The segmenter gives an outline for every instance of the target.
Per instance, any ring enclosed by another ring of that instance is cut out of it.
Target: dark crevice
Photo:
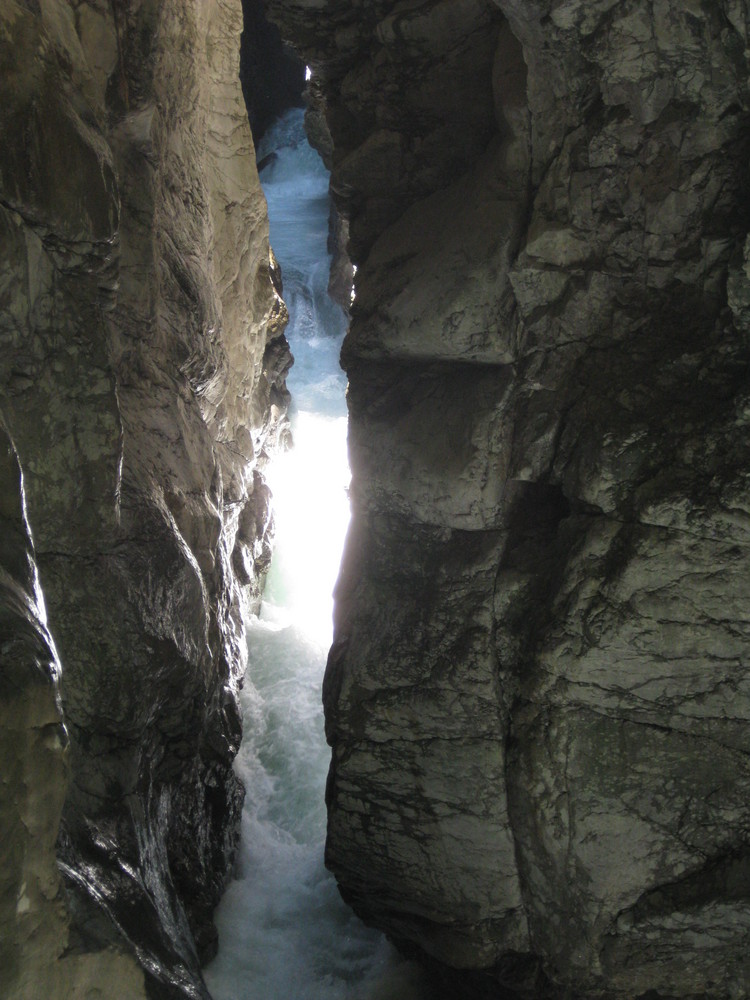
[[[305,85],[305,66],[292,47],[283,41],[278,28],[266,19],[264,0],[242,0],[244,29],[241,38],[240,63],[240,79],[254,141],[257,146],[270,124],[288,108],[305,106],[302,96]]]

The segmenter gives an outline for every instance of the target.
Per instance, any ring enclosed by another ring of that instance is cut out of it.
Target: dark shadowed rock
[[[145,970],[150,997],[207,996],[198,967],[217,947],[211,916],[231,866],[243,794],[231,766],[241,735],[237,696],[246,660],[243,614],[257,601],[273,526],[261,472],[267,456],[285,435],[286,311],[272,283],[265,204],[253,165],[253,147],[237,76],[241,10],[240,3],[22,3],[7,0],[0,10],[0,61],[3,71],[0,111],[0,399],[7,435],[0,487],[10,525],[3,537],[3,617],[10,636],[1,648],[2,775],[26,768],[23,792],[7,787],[8,872],[2,894],[3,998],[110,996],[115,975],[119,997],[142,997]],[[32,540],[46,620],[24,569]],[[58,859],[68,894],[62,899],[52,849],[58,833]]]
[[[748,404],[748,10],[744,3],[511,0],[419,3],[269,0],[268,11],[313,67],[333,142],[333,189],[350,225],[357,294],[343,356],[350,383],[353,522],[337,594],[336,632],[324,690],[331,747],[328,859],[344,895],[364,918],[439,964],[476,971],[445,973],[446,989],[480,995],[740,998],[748,993],[748,768]]]
[[[240,63],[240,78],[254,140],[257,145],[270,124],[289,107],[302,105],[302,94],[305,84],[305,66],[290,47],[282,41],[278,28],[267,21],[264,10],[264,0],[242,0],[244,26],[241,38]]]

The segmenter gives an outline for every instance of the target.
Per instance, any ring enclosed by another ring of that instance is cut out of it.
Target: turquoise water
[[[321,684],[331,633],[332,592],[348,520],[345,379],[337,362],[346,324],[344,313],[327,297],[328,176],[320,159],[305,141],[301,111],[293,110],[276,124],[259,149],[259,159],[275,151],[277,156],[260,175],[268,201],[272,244],[283,271],[284,295],[292,317],[287,333],[295,360],[288,382],[296,405],[292,420],[295,447],[268,471],[276,506],[277,544],[261,615],[249,625],[249,668],[242,696],[245,736],[235,767],[247,789],[237,870],[217,914],[220,954],[204,973],[214,1000],[425,1000],[427,995],[418,966],[402,960],[381,935],[364,927],[341,901],[334,881],[323,866],[325,827],[324,789],[329,757],[323,734]]]

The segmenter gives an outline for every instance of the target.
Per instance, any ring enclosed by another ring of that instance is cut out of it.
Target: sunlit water
[[[277,527],[276,550],[260,619],[250,623],[249,672],[242,695],[245,737],[235,766],[247,789],[237,870],[217,914],[220,954],[204,973],[214,1000],[424,1000],[427,995],[418,967],[401,960],[380,935],[364,927],[345,906],[323,864],[325,828],[324,786],[329,757],[323,734],[321,686],[327,648],[331,639],[332,593],[348,519],[345,382],[337,361],[345,327],[344,313],[327,297],[328,175],[304,136],[301,111],[293,110],[277,123],[259,148],[259,159],[275,150],[276,156],[261,175],[269,206],[272,245],[282,268],[285,298],[292,317],[287,333],[296,360],[288,381],[296,405],[293,417],[294,448],[275,462],[268,475],[274,495]]]

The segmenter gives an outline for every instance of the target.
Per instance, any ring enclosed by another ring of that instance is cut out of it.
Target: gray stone
[[[143,997],[145,968],[151,997],[207,996],[198,966],[216,947],[212,916],[236,849],[242,790],[230,766],[241,737],[237,694],[246,662],[244,616],[257,601],[272,531],[262,465],[285,437],[285,376],[290,360],[283,333],[286,311],[272,282],[267,219],[237,73],[241,12],[239,0],[231,4],[48,2],[36,6],[7,0],[0,9],[0,61],[4,67],[0,108],[0,403],[16,462],[2,468],[3,496],[18,497],[22,474],[26,521],[48,620],[20,607],[19,587],[30,589],[14,568],[1,607],[10,607],[13,631],[27,636],[26,675],[47,675],[16,690],[11,682],[15,660],[3,651],[1,712],[11,727],[2,745],[3,775],[28,758],[28,806],[19,799],[9,804],[9,851],[27,850],[15,813],[28,825],[29,875],[14,854],[3,896],[0,939],[10,943],[8,998],[111,996],[112,976],[119,974],[123,999]],[[67,894],[63,895],[54,866],[54,840]]]
[[[342,357],[349,376],[353,522],[337,594],[336,628],[324,693],[332,759],[327,857],[344,895],[364,918],[435,962],[479,970],[519,994],[628,998],[644,994],[729,1000],[747,995],[748,663],[747,230],[748,10],[740,3],[497,0],[450,10],[441,2],[356,4],[329,2],[322,17],[300,0],[268,0],[269,12],[315,64],[333,143],[333,188],[351,225],[357,296]],[[478,981],[466,973],[450,980],[467,997]],[[454,109],[461,102],[467,124],[456,128]]]

